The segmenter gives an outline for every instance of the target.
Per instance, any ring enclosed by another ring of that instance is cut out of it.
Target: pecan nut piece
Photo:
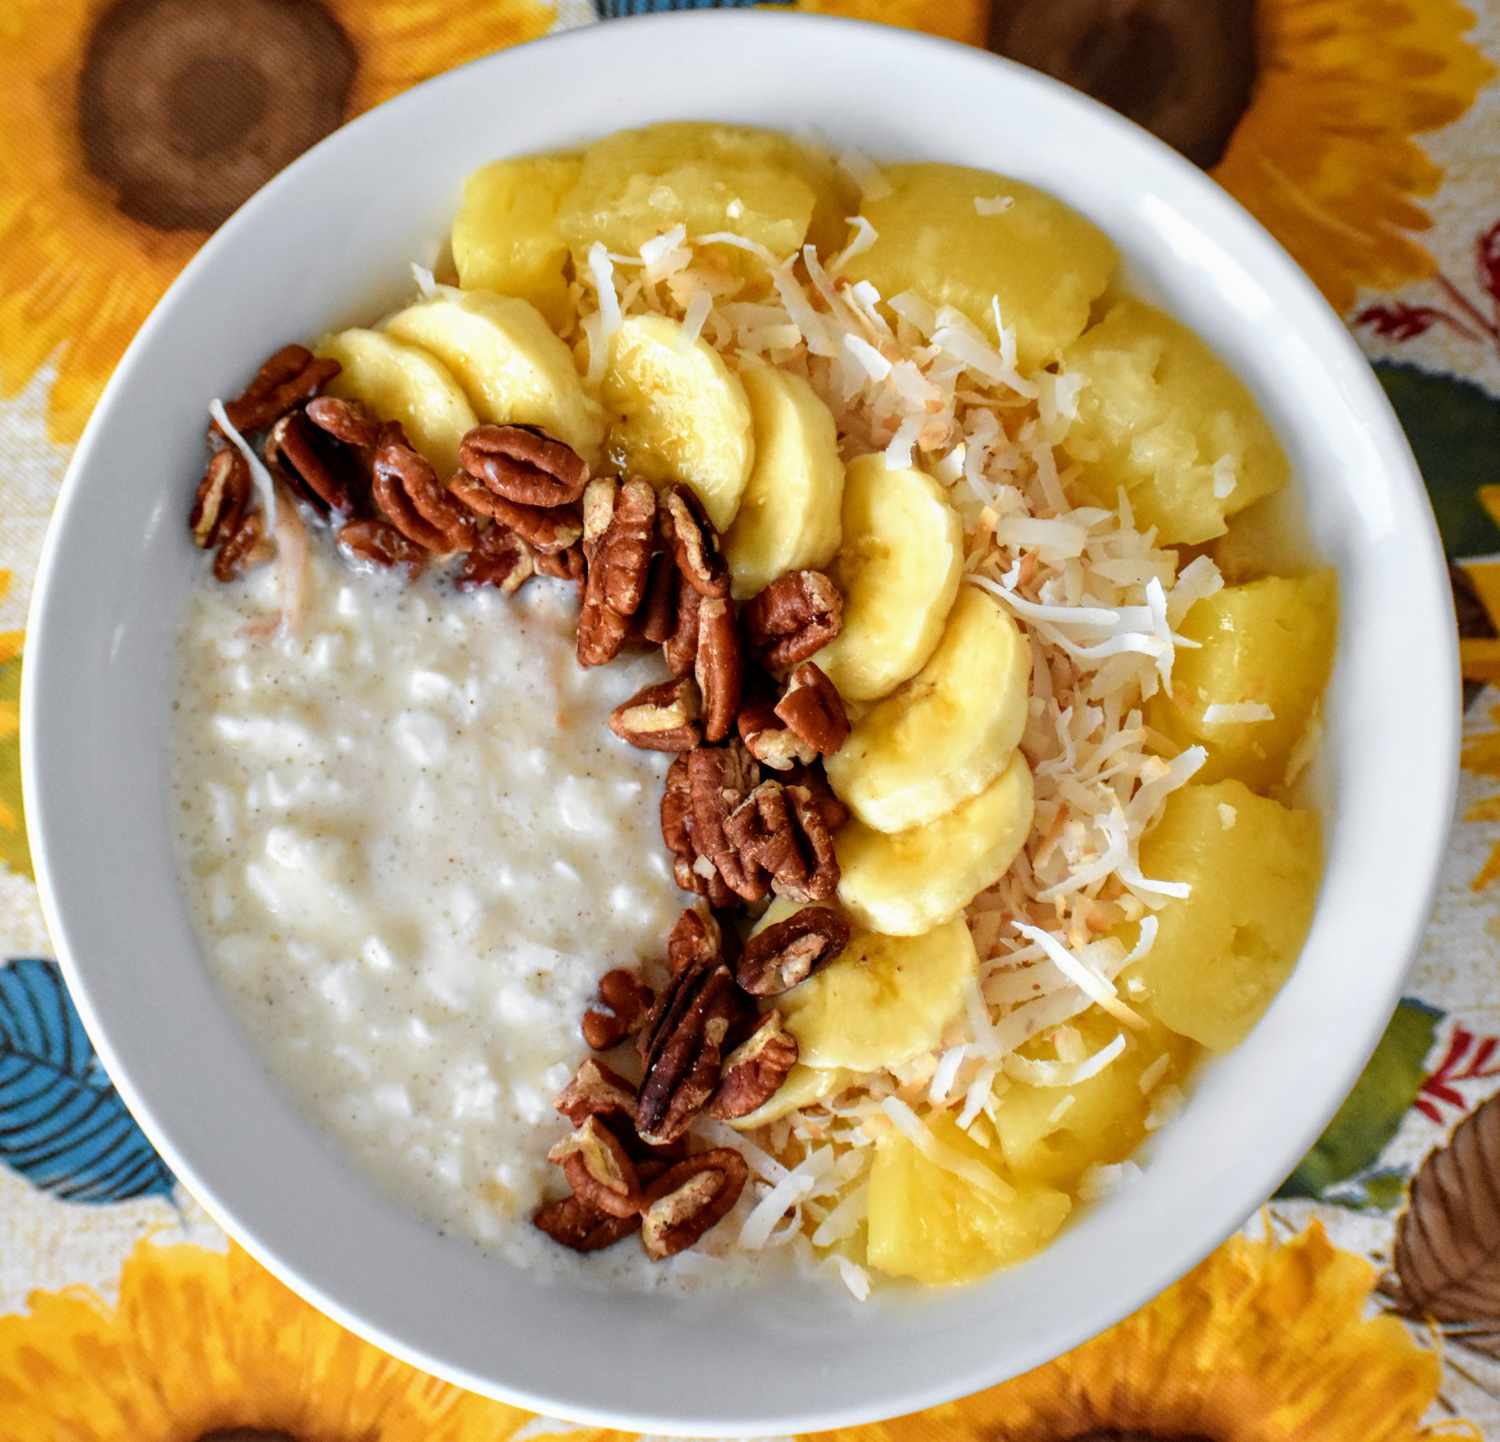
[[[240,529],[251,499],[252,485],[248,464],[237,448],[229,447],[215,453],[210,459],[196,490],[194,503],[189,519],[189,528],[195,544],[204,549],[211,549],[222,545]]]
[[[840,874],[832,838],[810,789],[803,787],[788,787],[773,781],[759,785],[724,823],[725,836],[743,867],[769,872],[775,894],[797,901],[826,900],[834,894]]]
[[[349,559],[386,569],[402,565],[413,580],[425,567],[428,551],[410,541],[394,527],[380,519],[360,519],[343,524],[336,537],[336,543]]]
[[[636,616],[636,628],[642,640],[654,645],[665,645],[676,633],[679,604],[680,576],[671,554],[659,551],[650,561],[644,597]],[[683,675],[692,667],[690,662],[686,668],[673,668],[673,675]]]
[[[316,396],[342,369],[336,360],[315,357],[304,345],[294,344],[281,348],[266,360],[241,395],[224,406],[225,414],[231,425],[243,434],[264,429],[294,407]],[[223,434],[216,421],[210,429],[211,440]]]
[[[825,815],[825,808],[811,788],[789,784],[785,789],[795,816],[806,877],[792,877],[783,884],[773,884],[777,894],[796,901],[824,901],[835,895],[841,874],[831,829]]]
[[[772,1009],[762,1017],[748,1038],[731,1052],[723,1064],[721,1085],[708,1109],[710,1115],[721,1120],[731,1120],[748,1115],[769,1100],[781,1087],[798,1059],[799,1047],[796,1038],[785,1029],[780,1012]]]
[[[744,991],[757,996],[775,996],[790,990],[832,962],[846,948],[852,931],[846,918],[831,907],[809,906],[749,937],[734,967],[735,980]]]
[[[586,1043],[595,1050],[608,1050],[636,1032],[644,1023],[655,1001],[655,993],[632,970],[616,968],[605,973],[598,985],[599,1005],[586,1010],[581,1023],[581,1030]]]
[[[718,534],[695,493],[686,485],[674,484],[666,494],[664,504],[668,523],[670,544],[677,567],[684,581],[705,598],[728,598],[730,587],[728,566],[722,554]]]
[[[744,669],[742,650],[732,602],[725,598],[704,598],[699,608],[699,630],[694,672],[703,701],[703,736],[709,742],[723,741],[733,729],[743,691]]]
[[[577,1196],[570,1195],[542,1205],[532,1216],[533,1224],[555,1242],[576,1252],[589,1253],[609,1247],[629,1236],[641,1227],[641,1216],[637,1213],[624,1218],[612,1216],[592,1206]]]
[[[654,1260],[663,1260],[692,1246],[733,1209],[748,1179],[748,1165],[738,1151],[726,1147],[698,1153],[671,1167],[647,1188],[641,1220],[643,1247]]]
[[[576,634],[576,656],[579,665],[586,668],[608,663],[621,651],[628,633],[629,621],[610,607],[605,599],[602,568],[592,564],[588,570]]]
[[[725,961],[724,938],[723,931],[711,911],[696,906],[684,910],[670,932],[667,943],[667,961],[674,976],[691,967],[716,965]]]
[[[785,786],[806,788],[819,812],[825,828],[830,832],[837,831],[850,819],[849,809],[833,792],[821,767],[798,763],[781,778]]]
[[[591,579],[596,571],[599,575],[600,594],[612,610],[621,617],[632,617],[644,600],[650,561],[654,550],[657,502],[655,490],[648,481],[632,477],[618,489],[609,523],[599,537],[590,561]]]
[[[569,446],[538,431],[523,426],[485,424],[469,430],[460,444],[460,461],[464,468],[498,495],[521,504],[545,508],[571,504],[581,497],[589,478],[587,463]]]
[[[690,678],[677,678],[645,687],[611,712],[608,723],[614,735],[641,749],[674,752],[689,752],[701,742],[702,734],[698,721],[701,710],[701,698],[696,683]]]
[[[636,1129],[642,1140],[657,1145],[674,1142],[709,1101],[719,1085],[722,1045],[741,1004],[728,968],[718,965],[690,969],[675,976],[660,997],[639,1040],[645,1067],[636,1109]]]
[[[591,1116],[603,1118],[622,1117],[633,1121],[636,1102],[636,1089],[623,1076],[595,1058],[585,1058],[566,1088],[554,1100],[554,1108],[578,1128]]]
[[[475,518],[443,487],[432,465],[409,444],[399,425],[387,424],[382,430],[373,461],[373,498],[382,515],[411,542],[433,553],[446,553],[469,550],[477,543],[479,532]]]
[[[672,675],[686,675],[694,670],[699,645],[700,627],[700,610],[704,600],[695,589],[685,584],[678,584],[677,590],[675,624],[672,632],[663,643],[663,653]]]
[[[524,539],[498,525],[492,525],[479,535],[474,546],[467,554],[455,580],[455,585],[463,591],[485,586],[497,587],[503,594],[512,594],[538,570],[538,558]]]
[[[586,484],[582,498],[582,533],[581,540],[586,560],[591,562],[596,548],[607,529],[613,516],[619,485],[612,477],[596,477]]]
[[[743,612],[751,651],[768,670],[780,673],[805,660],[838,635],[842,625],[843,597],[828,575],[814,570],[797,570],[780,577],[748,601]]]
[[[216,579],[225,583],[232,581],[249,570],[270,561],[275,555],[275,543],[265,534],[263,513],[257,510],[245,515],[235,532],[222,542],[216,554],[212,569]]]
[[[317,438],[325,434],[308,421],[305,412],[294,410],[281,417],[270,428],[263,447],[265,458],[278,472],[290,488],[320,512],[346,517],[353,513],[354,506],[341,458],[330,445],[320,445]]]
[[[585,580],[586,566],[580,545],[576,543],[565,549],[555,552],[535,553],[534,558],[536,575],[581,583]]]
[[[628,1217],[640,1212],[642,1205],[642,1189],[635,1166],[621,1142],[596,1115],[588,1115],[572,1134],[555,1145],[548,1153],[548,1160],[561,1166],[574,1195],[601,1211],[616,1217]]]
[[[304,409],[307,419],[334,439],[357,451],[372,452],[379,440],[380,420],[359,400],[325,396],[319,396],[310,401]]]
[[[741,856],[726,828],[729,820],[755,787],[756,769],[752,758],[737,742],[724,747],[702,747],[688,755],[687,775],[690,789],[691,840],[697,855],[708,861],[735,895],[746,901],[758,901],[765,897],[768,886],[754,858]]]
[[[771,701],[760,701],[745,707],[740,711],[736,724],[741,739],[752,756],[763,765],[778,771],[789,771],[799,763],[807,764],[816,759],[816,749],[782,721]]]
[[[829,755],[839,750],[848,738],[851,727],[842,699],[832,681],[813,661],[798,663],[792,671],[786,692],[774,708],[776,716],[799,738],[817,754]]]
[[[457,472],[448,481],[448,491],[469,510],[521,535],[537,552],[550,553],[566,550],[581,541],[583,527],[578,508],[570,506],[548,508],[525,505],[496,494],[464,472]]]

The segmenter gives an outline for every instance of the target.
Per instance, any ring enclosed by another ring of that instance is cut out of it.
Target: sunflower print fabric
[[[1153,132],[1230,191],[1303,266],[1367,351],[1420,459],[1450,557],[1468,691],[1460,811],[1429,936],[1387,1035],[1334,1122],[1250,1227],[1130,1320],[1035,1372],[963,1402],[837,1438],[837,1442],[1407,1442],[1500,1436],[1500,139],[1500,0],[763,0],[764,5],[902,26],[999,53],[1085,91]],[[735,0],[0,0],[0,591],[0,1442],[530,1442],[561,1426],[460,1392],[387,1357],[317,1314],[227,1241],[143,1138],[94,1055],[49,953],[26,845],[16,745],[27,605],[42,537],[68,454],[121,353],[162,292],[218,224],[279,169],[350,117],[464,61],[562,29],[667,10],[750,8]]]

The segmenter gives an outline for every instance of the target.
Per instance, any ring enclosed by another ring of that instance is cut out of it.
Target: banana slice
[[[799,1065],[814,1069],[846,1068],[858,1072],[896,1066],[938,1046],[948,1025],[964,1006],[965,991],[978,969],[978,958],[967,924],[960,918],[917,937],[899,937],[857,931],[838,961],[775,1000],[799,1046]],[[793,913],[799,907],[778,900],[762,921],[763,926]]]
[[[724,552],[730,568],[734,598],[748,599],[787,571],[807,568],[822,569],[830,563],[839,546],[844,475],[833,416],[804,378],[767,366],[753,366],[740,375],[752,416],[755,460],[732,528],[724,540]]]
[[[558,224],[558,208],[578,178],[582,162],[578,155],[544,154],[497,160],[471,173],[465,181],[460,208],[452,226],[451,247],[461,286],[467,289],[483,289],[523,298],[535,304],[552,327],[562,333],[571,327],[575,310],[564,271],[569,251]]]
[[[317,354],[337,360],[343,369],[327,389],[332,396],[363,401],[380,419],[400,422],[412,444],[445,476],[458,467],[458,448],[463,435],[478,422],[464,392],[450,371],[430,351],[400,342],[379,331],[355,327],[324,338],[317,346]]]
[[[782,1086],[761,1106],[741,1117],[730,1120],[727,1124],[738,1130],[749,1131],[768,1124],[802,1108],[827,1100],[850,1084],[856,1074],[843,1068],[816,1068],[799,1063],[793,1066]]]
[[[836,793],[866,825],[887,833],[932,821],[982,790],[1006,767],[1026,725],[1031,667],[1029,645],[1000,603],[973,586],[965,586],[954,605],[940,643],[921,672],[859,720],[842,748],[825,761],[828,777]]]
[[[602,387],[606,405],[614,415],[609,435],[610,456],[625,470],[659,484],[682,482],[693,488],[718,531],[726,531],[735,517],[755,459],[751,410],[744,386],[710,345],[700,338],[688,340],[677,322],[661,316],[642,316],[625,320],[614,336]]]
[[[956,917],[975,896],[1003,876],[1028,836],[1033,814],[1033,787],[1030,768],[1018,752],[997,780],[955,809],[926,824],[896,833],[878,832],[855,820],[845,825],[834,839],[841,871],[838,898],[851,917],[861,925],[890,935],[915,936]]]
[[[593,465],[599,460],[604,422],[597,403],[587,395],[569,351],[530,302],[481,290],[466,291],[446,290],[433,298],[419,302],[385,319],[380,328],[392,337],[427,348],[453,372],[481,421],[535,425],[568,444]]]
[[[924,666],[938,643],[961,578],[963,544],[961,519],[937,481],[917,469],[889,469],[882,454],[859,456],[847,467],[842,508],[842,542],[835,573],[844,595],[843,629],[838,637],[817,654],[817,661],[846,699],[872,700],[886,695]]]

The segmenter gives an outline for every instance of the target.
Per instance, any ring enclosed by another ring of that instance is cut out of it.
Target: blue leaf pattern
[[[0,1161],[58,1199],[88,1203],[114,1202],[150,1195],[172,1196],[174,1178],[130,1115],[98,1060],[54,962],[27,958],[12,961],[0,968]]]

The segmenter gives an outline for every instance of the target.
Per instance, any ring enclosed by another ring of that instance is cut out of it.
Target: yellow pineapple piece
[[[809,235],[822,247],[840,245],[847,229],[842,218],[851,213],[849,195],[841,190],[832,160],[786,136],[752,128],[676,121],[613,134],[587,148],[578,180],[563,204],[559,218],[562,232],[578,261],[597,240],[616,253],[635,254],[643,243],[681,223],[690,239],[720,231],[732,232],[764,245],[778,260],[794,252]],[[752,274],[756,263],[740,251],[722,247],[725,264]]]
[[[1068,348],[1062,359],[1065,372],[1083,378],[1076,417],[1063,446],[1083,467],[1082,482],[1102,504],[1114,505],[1119,488],[1127,492],[1139,527],[1156,526],[1164,544],[1197,544],[1225,533],[1227,517],[1283,486],[1289,472],[1285,456],[1250,392],[1201,339],[1167,315],[1138,301],[1122,300]]]
[[[1013,1194],[1003,1201],[926,1158],[902,1135],[893,1131],[878,1140],[870,1176],[867,1251],[868,1264],[884,1272],[934,1285],[972,1280],[1000,1266],[1016,1263],[1040,1250],[1058,1232],[1072,1205],[1067,1194],[1029,1180],[1013,1184]],[[939,1142],[1004,1179],[997,1150],[976,1145],[945,1112],[927,1120]]]
[[[1192,1042],[1172,1032],[1138,1006],[1148,1025],[1134,1032],[1095,1006],[1072,1021],[1090,1055],[1125,1035],[1125,1050],[1101,1072],[1080,1083],[1061,1087],[1039,1086],[1013,1081],[994,1101],[994,1115],[1006,1162],[1013,1175],[1072,1191],[1089,1166],[1118,1163],[1131,1155],[1145,1138],[1153,1097],[1141,1089],[1142,1076],[1150,1070],[1153,1094],[1157,1087],[1181,1083],[1198,1049]],[[1022,1047],[1021,1056],[1051,1061],[1057,1058],[1049,1032]]]
[[[1132,970],[1144,980],[1152,1009],[1166,1026],[1216,1052],[1231,1048],[1249,1032],[1295,964],[1312,919],[1321,873],[1321,829],[1318,815],[1257,796],[1236,780],[1189,785],[1170,796],[1160,821],[1141,843],[1141,870],[1150,877],[1188,883],[1193,890],[1187,898],[1170,900],[1156,913],[1160,927],[1152,950]]]
[[[1104,233],[1059,200],[1028,185],[981,170],[934,164],[911,164],[883,168],[890,193],[863,201],[861,213],[877,231],[877,242],[847,266],[851,279],[869,279],[887,300],[909,289],[936,306],[950,305],[996,340],[992,299],[998,297],[1004,325],[1015,330],[1020,369],[1031,370],[1048,363],[1083,332],[1092,303],[1105,289],[1115,264],[1115,249]],[[981,213],[975,206],[1007,199],[1010,206],[994,213]]]
[[[1196,778],[1205,782],[1233,777],[1262,792],[1284,779],[1290,754],[1304,732],[1331,671],[1337,627],[1337,574],[1325,569],[1298,578],[1269,577],[1224,589],[1194,605],[1179,629],[1182,635],[1201,644],[1199,649],[1177,651],[1172,698],[1160,694],[1149,703],[1148,721],[1183,745],[1203,744],[1209,759]],[[1273,717],[1265,720],[1206,720],[1209,706],[1259,703],[1270,708]]]
[[[574,314],[565,271],[569,251],[558,226],[558,207],[577,181],[582,161],[577,155],[543,154],[496,161],[475,171],[466,179],[460,207],[453,225],[451,244],[461,287],[488,290],[529,300],[559,333],[568,330]]]

